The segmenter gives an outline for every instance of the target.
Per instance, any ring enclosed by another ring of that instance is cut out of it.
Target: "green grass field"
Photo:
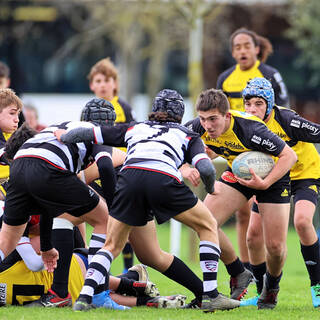
[[[76,313],[69,309],[42,309],[18,307],[6,307],[0,308],[0,320],[12,319],[17,320],[39,320],[50,319],[54,320],[73,319],[82,319],[91,320],[100,319],[159,319],[163,320],[168,319],[208,319],[253,319],[318,319],[320,315],[320,310],[314,309],[312,305],[309,285],[309,281],[300,251],[298,238],[294,230],[290,229],[288,239],[288,257],[285,265],[283,278],[282,278],[278,304],[275,310],[258,310],[254,307],[239,308],[231,311],[216,311],[215,313],[205,314],[198,310],[165,310],[149,308],[136,308],[126,311],[116,311],[99,309],[90,311],[86,313]],[[189,301],[193,298],[191,293],[155,271],[149,268],[149,273],[152,281],[156,283],[160,291],[161,295],[167,295],[179,293],[187,295]],[[219,290],[225,294],[229,293],[229,283],[227,274],[224,266],[221,262],[218,276]],[[169,225],[166,224],[158,227],[158,235],[161,246],[164,250],[168,250],[169,246]],[[122,269],[122,259],[118,259],[113,263],[112,270],[113,274],[121,273]],[[183,228],[181,244],[189,244],[189,232],[187,228]],[[188,265],[200,276],[202,276],[198,262],[193,262]],[[183,245],[181,257],[184,261],[188,261],[188,247]],[[225,230],[235,244],[235,233],[234,228],[230,227]],[[255,285],[250,285],[247,297],[253,296],[255,292]]]

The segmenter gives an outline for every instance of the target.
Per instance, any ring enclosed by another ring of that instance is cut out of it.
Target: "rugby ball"
[[[232,164],[232,172],[237,176],[246,180],[250,180],[252,176],[249,170],[251,167],[259,177],[264,178],[269,174],[272,169],[274,165],[274,161],[272,157],[265,153],[257,151],[247,151],[249,152],[244,152],[237,156],[234,160]]]

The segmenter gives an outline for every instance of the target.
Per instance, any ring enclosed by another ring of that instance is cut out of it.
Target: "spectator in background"
[[[274,68],[264,63],[273,51],[272,45],[269,40],[257,34],[253,31],[243,28],[239,28],[230,37],[231,54],[237,63],[219,75],[217,82],[217,89],[222,89],[227,96],[230,103],[231,110],[235,110],[244,111],[244,105],[242,97],[242,91],[246,86],[248,81],[256,77],[264,77],[270,81],[274,90],[275,96],[275,104],[287,107],[289,106],[289,100],[287,90],[280,73]],[[248,252],[246,244],[246,234],[249,222],[252,200],[236,213],[236,225],[238,236],[238,242],[241,259],[247,268],[250,268]]]
[[[4,89],[9,88],[9,87],[11,83],[10,74],[10,70],[8,66],[4,63],[0,61],[0,89]],[[19,115],[19,126],[18,124],[19,128],[25,120],[22,112],[20,112]]]
[[[102,98],[111,102],[114,107],[116,114],[116,123],[128,123],[134,119],[132,109],[130,105],[118,96],[119,92],[119,78],[117,69],[109,58],[104,59],[100,60],[92,67],[88,76],[89,82],[89,86],[91,90],[98,98]]]
[[[24,105],[23,110],[25,120],[29,126],[31,128],[39,132],[45,128],[46,128],[46,126],[38,122],[38,112],[36,108],[34,106],[30,105]]]
[[[132,109],[130,105],[118,96],[119,92],[119,79],[118,72],[115,66],[109,57],[100,60],[92,67],[88,76],[89,82],[89,86],[91,90],[98,98],[102,98],[111,102],[113,106],[116,113],[116,117],[115,124],[120,123],[128,123],[134,120]],[[133,251],[131,246],[128,242],[123,249],[124,269],[124,273],[133,266]],[[119,148],[125,151],[126,151],[126,148]],[[99,180],[97,183],[99,184]]]

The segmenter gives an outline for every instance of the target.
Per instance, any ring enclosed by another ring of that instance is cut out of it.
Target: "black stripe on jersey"
[[[129,155],[131,151],[134,148],[136,144],[144,143],[155,142],[163,144],[169,147],[175,154],[180,161],[182,160],[178,153],[177,152],[171,145],[164,141],[160,140],[161,141],[157,140],[141,140],[137,142],[131,145],[130,144]]]
[[[78,148],[76,144],[66,144],[67,148],[68,148],[71,155],[72,155],[72,159],[74,171],[76,171],[78,166],[78,158],[79,160]]]
[[[242,98],[242,92],[231,92],[223,91],[228,97],[233,98]]]
[[[24,143],[20,149],[25,149],[32,148],[32,147],[45,149],[50,151],[57,155],[63,162],[68,170],[70,170],[70,167],[69,160],[65,153],[58,147],[52,144],[44,142],[40,143]]]
[[[52,125],[46,129],[48,129],[54,127],[60,129],[68,130],[66,129],[68,129],[67,124],[71,122],[69,120],[68,122],[64,122],[60,124],[54,125]],[[53,131],[47,130],[45,129],[40,132],[41,134],[46,133],[51,133],[52,135]]]

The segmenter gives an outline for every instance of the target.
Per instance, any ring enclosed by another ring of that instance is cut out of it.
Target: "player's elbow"
[[[279,157],[284,157],[282,158],[286,160],[284,161],[287,165],[289,170],[295,163],[296,163],[298,159],[297,155],[293,149],[288,146],[285,146],[285,147],[281,153]]]

